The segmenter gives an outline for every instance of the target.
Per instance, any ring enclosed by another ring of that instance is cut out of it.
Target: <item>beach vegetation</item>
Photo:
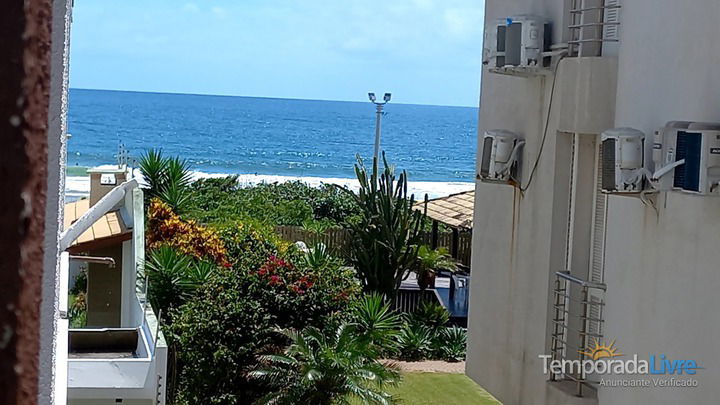
[[[370,171],[364,164],[362,159],[358,156],[355,171],[360,186],[357,193],[340,187],[343,192],[352,197],[360,208],[360,213],[356,221],[350,224],[349,260],[356,269],[366,291],[379,293],[391,299],[395,296],[403,279],[414,267],[418,257],[418,250],[421,243],[421,228],[425,216],[423,212],[413,209],[414,196],[407,193],[408,179],[405,170],[397,176],[394,167],[390,166],[383,153],[383,170],[378,169],[378,162],[375,160]]]
[[[356,326],[357,333],[363,339],[372,347],[384,355],[391,355],[395,353],[398,347],[397,340],[402,323],[402,319],[396,312],[392,310],[390,302],[381,295],[377,293],[366,294],[360,299],[354,305],[351,319]]]
[[[453,362],[465,360],[466,355],[467,333],[466,329],[456,326],[442,328],[442,329],[438,332],[433,342],[433,347],[435,356],[444,360]]]
[[[409,322],[412,323],[420,324],[431,329],[431,330],[435,331],[444,326],[448,323],[450,316],[448,310],[438,303],[430,300],[423,300],[418,306],[414,313],[408,314]]]
[[[251,403],[270,392],[273,388],[251,379],[249,372],[259,367],[258,356],[279,353],[288,343],[283,336],[273,332],[274,328],[301,330],[311,326],[322,329],[334,329],[348,318],[350,304],[356,300],[361,289],[352,269],[336,265],[325,265],[310,269],[303,258],[305,254],[293,245],[280,240],[270,232],[256,225],[229,226],[219,232],[228,248],[229,267],[220,266],[196,291],[193,298],[171,312],[172,319],[166,335],[177,361],[176,367],[177,381],[172,383],[176,390],[178,403],[199,404],[228,404]]]
[[[173,247],[183,254],[189,255],[199,260],[209,260],[219,265],[228,266],[227,250],[217,231],[210,227],[203,226],[192,220],[184,220],[167,204],[158,198],[151,199],[147,212],[146,249],[153,250],[163,245],[168,245]]]
[[[291,342],[281,354],[260,356],[262,367],[249,373],[251,376],[272,387],[272,391],[255,403],[262,404],[283,404],[287,405],[302,404],[330,405],[340,403],[347,403],[351,399],[356,399],[365,404],[385,405],[394,403],[392,396],[385,391],[387,387],[397,385],[401,378],[396,367],[391,364],[383,364],[377,361],[377,354],[371,346],[357,334],[354,326],[350,324],[341,324],[335,331],[324,332],[317,328],[309,327],[301,331],[289,330],[280,331]]]
[[[144,265],[144,273],[149,282],[148,297],[153,308],[165,314],[172,308],[176,308],[195,295],[198,288],[208,281],[215,271],[217,266],[215,263],[203,260],[198,260],[189,255],[184,254],[169,245],[162,245],[150,251],[149,256]]]
[[[433,335],[433,331],[428,327],[419,323],[411,322],[407,322],[403,324],[398,337],[400,354],[400,358],[407,360],[424,360],[431,352]]]
[[[68,313],[69,323],[71,328],[81,328],[86,326],[87,318],[87,269],[83,268],[75,278],[74,282],[68,293]]]
[[[461,360],[464,356],[465,330],[447,326],[450,314],[439,304],[422,304],[413,315],[401,315],[392,309],[397,289],[409,272],[434,275],[439,270],[452,270],[454,265],[447,252],[422,246],[422,229],[428,224],[422,211],[413,209],[414,197],[407,192],[407,173],[398,171],[383,157],[381,170],[376,161],[369,170],[359,158],[355,168],[360,187],[357,193],[341,187],[326,185],[316,188],[300,182],[241,187],[236,177],[202,179],[191,183],[185,160],[164,157],[159,151],[151,150],[144,156],[143,171],[147,183],[146,232],[147,258],[140,277],[148,279],[148,298],[155,310],[163,312],[163,331],[169,345],[168,400],[175,404],[311,403],[393,403],[386,388],[398,382],[397,370],[378,361],[382,358]],[[309,248],[285,240],[275,231],[280,225],[301,227],[319,242],[330,229],[344,228],[340,233],[348,235],[341,249],[314,242]]]
[[[434,360],[459,361],[465,358],[466,329],[456,326],[449,326],[449,312],[439,304],[427,301],[421,304],[413,313],[400,315],[393,310],[390,302],[377,293],[364,295],[353,304],[350,320],[355,326],[358,335],[384,357],[415,361],[430,359]]]
[[[342,264],[342,262],[330,253],[330,251],[327,246],[321,243],[317,243],[306,252],[303,258],[305,265],[309,268],[318,271],[328,266],[338,266]]]
[[[260,184],[252,186],[242,187],[235,175],[223,178],[200,179],[190,185],[190,196],[186,209],[187,216],[204,224],[221,224],[227,222],[245,221],[260,222],[273,226],[280,225],[303,226],[307,228],[327,229],[334,227],[343,227],[357,217],[359,209],[348,195],[329,185],[313,187],[299,181],[294,181],[282,183]]]

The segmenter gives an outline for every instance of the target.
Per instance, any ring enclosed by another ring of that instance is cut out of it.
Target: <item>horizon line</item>
[[[158,94],[167,95],[184,95],[197,96],[220,97],[229,97],[252,98],[258,99],[281,100],[315,101],[345,102],[350,103],[364,103],[363,101],[345,100],[315,99],[288,97],[256,96],[221,94],[197,93],[176,92],[166,91],[155,91],[133,90],[111,89],[84,88],[82,87],[69,87],[70,90],[101,91],[115,92],[138,93]],[[478,109],[478,106],[456,105],[423,104],[421,103],[402,103],[396,102],[391,104],[403,105],[426,106],[461,108],[471,108]]]

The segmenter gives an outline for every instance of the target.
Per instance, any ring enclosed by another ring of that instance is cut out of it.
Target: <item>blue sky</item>
[[[139,1],[75,0],[71,52],[71,87],[84,88],[360,101],[365,101],[367,92],[393,91],[393,101],[405,103],[478,106],[484,1],[478,0],[201,0],[188,1],[166,0]]]

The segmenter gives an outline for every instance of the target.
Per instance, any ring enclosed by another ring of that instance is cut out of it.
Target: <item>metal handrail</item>
[[[581,359],[586,355],[582,354],[588,349],[589,338],[603,338],[601,326],[604,322],[602,318],[602,309],[605,304],[603,300],[594,301],[590,299],[590,289],[606,292],[606,284],[585,280],[573,275],[568,271],[559,271],[554,274],[556,276],[552,307],[555,316],[551,321],[553,328],[551,335],[551,346],[550,350],[553,360],[563,360],[567,358],[568,354],[573,352],[578,353]],[[559,379],[569,379],[577,384],[577,396],[583,396],[583,387],[592,383],[582,376],[551,373],[550,380],[555,381]],[[580,287],[580,297],[570,296],[571,284]],[[598,317],[589,315],[591,308],[598,308]],[[576,345],[570,343],[569,336],[575,336],[578,340]],[[579,324],[571,326],[568,322],[572,319],[579,320]],[[598,329],[591,331],[591,324],[596,324]]]
[[[573,283],[581,285],[583,287],[598,289],[606,291],[606,284],[602,283],[594,282],[581,279],[573,275],[571,275],[569,271],[561,271],[554,273],[559,277]]]
[[[585,30],[585,28],[595,27],[602,28],[608,26],[620,26],[620,21],[604,21],[605,15],[598,17],[592,16],[588,22],[585,22],[588,13],[605,13],[606,10],[620,10],[621,4],[604,4],[597,6],[585,6],[585,0],[573,0],[568,11],[571,16],[571,23],[566,27],[570,30],[571,38],[567,42],[570,56],[580,56],[582,45],[595,43],[602,44],[608,42],[620,42],[615,38],[606,38],[604,32],[600,32],[594,35],[590,33],[590,38],[583,38]]]
[[[587,301],[586,301],[572,297],[572,295],[555,292],[555,296],[565,298],[571,301],[580,303],[596,305],[597,306],[603,306],[606,304],[602,301],[597,302]]]
[[[109,268],[113,268],[117,265],[113,257],[98,257],[94,256],[76,255],[70,255],[69,260],[81,261],[89,263],[102,264],[106,264]]]
[[[585,7],[587,8],[572,9],[568,11],[573,14],[578,13],[582,13],[586,11],[602,10],[609,9],[617,9],[621,8],[621,5],[604,5],[606,6]]]
[[[570,29],[578,29],[586,27],[601,26],[616,25],[620,25],[620,23],[618,22],[594,22],[590,23],[586,23],[570,25],[567,27]]]

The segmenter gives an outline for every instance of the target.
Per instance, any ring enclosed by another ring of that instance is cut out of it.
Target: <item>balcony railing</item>
[[[571,0],[569,30],[570,34],[569,47],[569,56],[602,56],[602,49],[605,44],[619,42],[619,29],[620,23],[619,14],[621,6],[619,0]]]
[[[604,320],[603,319],[604,295],[606,288],[605,284],[583,280],[570,274],[569,272],[556,272],[553,306],[554,314],[551,341],[551,355],[553,361],[576,360],[584,360],[587,352],[592,350],[591,342],[596,342],[603,338],[602,332]],[[565,374],[551,372],[550,381],[569,380],[574,381],[577,385],[577,396],[583,396],[583,386],[591,386],[592,382],[585,377],[582,372]]]

